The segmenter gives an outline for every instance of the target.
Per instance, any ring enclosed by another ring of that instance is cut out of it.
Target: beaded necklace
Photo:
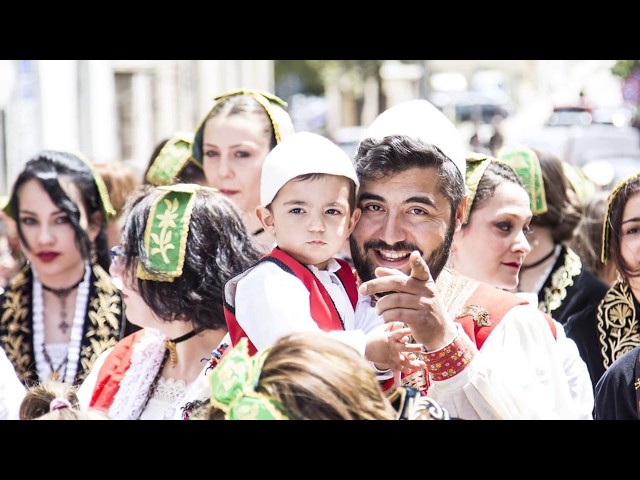
[[[86,261],[84,278],[78,287],[73,321],[71,327],[71,332],[66,359],[55,369],[45,347],[43,286],[34,270],[32,299],[33,307],[32,318],[33,328],[33,345],[42,347],[34,349],[37,370],[40,381],[49,378],[60,379],[67,383],[74,383],[77,371],[85,320],[90,287],[91,269],[90,264]],[[60,368],[65,367],[62,377],[60,373]]]

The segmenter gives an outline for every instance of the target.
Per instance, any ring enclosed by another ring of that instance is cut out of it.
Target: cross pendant
[[[58,326],[58,328],[63,332],[61,333],[66,334],[68,329],[70,328],[70,326],[66,321],[66,319],[65,318]]]

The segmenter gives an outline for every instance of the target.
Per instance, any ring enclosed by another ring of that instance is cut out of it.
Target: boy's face
[[[345,177],[333,175],[323,175],[321,178],[301,181],[289,180],[279,191],[271,204],[271,211],[263,207],[258,207],[257,212],[265,229],[274,236],[279,247],[302,263],[314,265],[320,269],[326,268],[328,260],[339,252],[355,226],[360,216],[360,209],[350,212],[349,203],[349,194],[351,181]]]

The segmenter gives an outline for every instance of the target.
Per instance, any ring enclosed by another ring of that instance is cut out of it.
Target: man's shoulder
[[[491,304],[526,305],[528,301],[514,293],[503,290],[488,284],[471,278],[451,269],[443,269],[438,278],[436,283],[440,292],[446,290],[450,292],[460,292],[464,291],[468,292],[465,303],[474,302],[472,303]]]
[[[479,282],[476,291],[476,293],[488,298],[491,302],[500,302],[511,303],[515,305],[524,305],[529,304],[527,300],[519,296],[515,293],[500,289],[485,283]]]

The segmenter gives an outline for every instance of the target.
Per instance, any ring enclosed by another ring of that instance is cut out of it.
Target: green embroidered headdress
[[[576,194],[580,203],[584,206],[596,192],[597,190],[596,186],[592,180],[586,175],[581,167],[577,165],[571,164],[565,161],[562,161],[563,172]]]
[[[238,342],[235,347],[225,353],[222,359],[209,375],[211,390],[211,404],[225,412],[225,420],[287,420],[288,418],[283,412],[283,407],[275,399],[256,391],[264,361],[270,350],[264,349],[251,356],[249,353],[248,340],[245,336]]]
[[[468,152],[466,159],[466,171],[465,180],[467,196],[467,203],[463,220],[463,225],[468,223],[472,207],[477,191],[480,182],[486,170],[491,163],[499,163],[503,165],[507,168],[513,170],[509,164],[489,155],[476,152]]]
[[[534,215],[538,215],[546,213],[548,209],[546,201],[546,196],[541,166],[538,158],[535,152],[530,148],[523,146],[507,148],[500,150],[499,159],[510,166],[517,174],[529,196],[531,210]]]
[[[191,151],[193,139],[193,133],[181,132],[177,132],[174,136],[167,141],[150,166],[145,176],[145,180],[149,183],[157,186],[170,184],[174,178],[178,177],[190,161],[201,169],[201,164],[194,161],[191,156]]]
[[[263,107],[270,119],[274,132],[275,137],[278,144],[285,138],[294,132],[294,128],[291,118],[286,110],[288,104],[277,96],[261,90],[251,89],[239,89],[214,97],[214,105],[200,123],[195,132],[192,148],[192,158],[194,162],[201,166],[203,162],[203,141],[204,127],[211,114],[218,106],[222,101],[230,97],[240,95],[246,95],[252,97]]]
[[[162,192],[154,201],[150,209],[144,234],[145,261],[138,262],[136,275],[139,279],[171,282],[182,275],[190,221],[195,199],[195,193],[200,190],[218,191],[215,189],[195,184],[180,184],[156,187]]]
[[[463,225],[468,223],[470,214],[479,183],[487,168],[493,159],[493,157],[479,153],[473,152],[469,152],[466,157],[466,165],[465,182],[467,194],[467,203],[463,220]]]

